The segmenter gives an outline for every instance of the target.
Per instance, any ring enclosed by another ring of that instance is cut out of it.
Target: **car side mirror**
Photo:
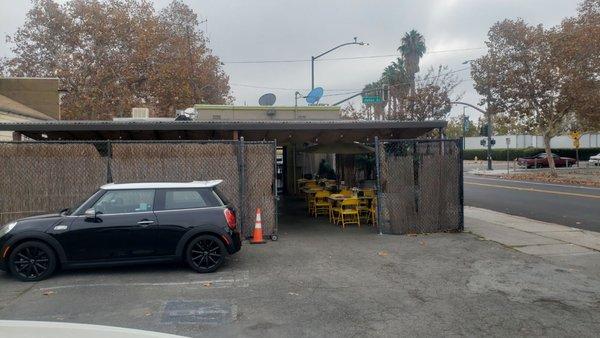
[[[87,220],[88,219],[96,219],[98,214],[96,210],[92,208],[85,210],[84,214]]]

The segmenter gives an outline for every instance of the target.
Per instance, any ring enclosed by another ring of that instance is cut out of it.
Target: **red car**
[[[518,158],[517,163],[519,165],[528,168],[534,168],[549,167],[549,164],[547,154],[544,152],[531,157],[526,157]],[[572,158],[566,157],[560,157],[552,152],[552,156],[556,167],[568,167],[572,166],[576,164],[576,160]]]

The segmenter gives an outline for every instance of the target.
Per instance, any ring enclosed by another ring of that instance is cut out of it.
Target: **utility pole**
[[[486,115],[487,123],[487,169],[492,170],[492,130],[492,117],[490,105],[491,97],[491,92],[489,88],[490,81],[489,80],[489,74],[488,76],[487,85],[488,85],[486,101],[487,105],[485,115]],[[467,60],[463,62],[463,65],[469,64],[476,60]]]
[[[463,118],[462,116],[463,122],[463,151],[466,147],[465,142],[466,138],[467,124],[466,126],[467,121],[466,116],[466,106],[463,106]]]
[[[487,169],[489,170],[493,170],[492,167],[492,119],[490,105],[490,95],[488,91],[487,102],[487,107],[486,111],[487,119]]]

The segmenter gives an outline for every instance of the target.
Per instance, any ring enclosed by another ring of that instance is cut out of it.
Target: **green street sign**
[[[362,103],[364,104],[379,103],[383,102],[382,98],[378,96],[363,96],[362,99]]]

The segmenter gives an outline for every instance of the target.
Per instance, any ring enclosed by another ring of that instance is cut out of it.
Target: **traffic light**
[[[480,136],[487,136],[488,132],[488,126],[489,125],[485,124],[481,127],[480,134]]]

